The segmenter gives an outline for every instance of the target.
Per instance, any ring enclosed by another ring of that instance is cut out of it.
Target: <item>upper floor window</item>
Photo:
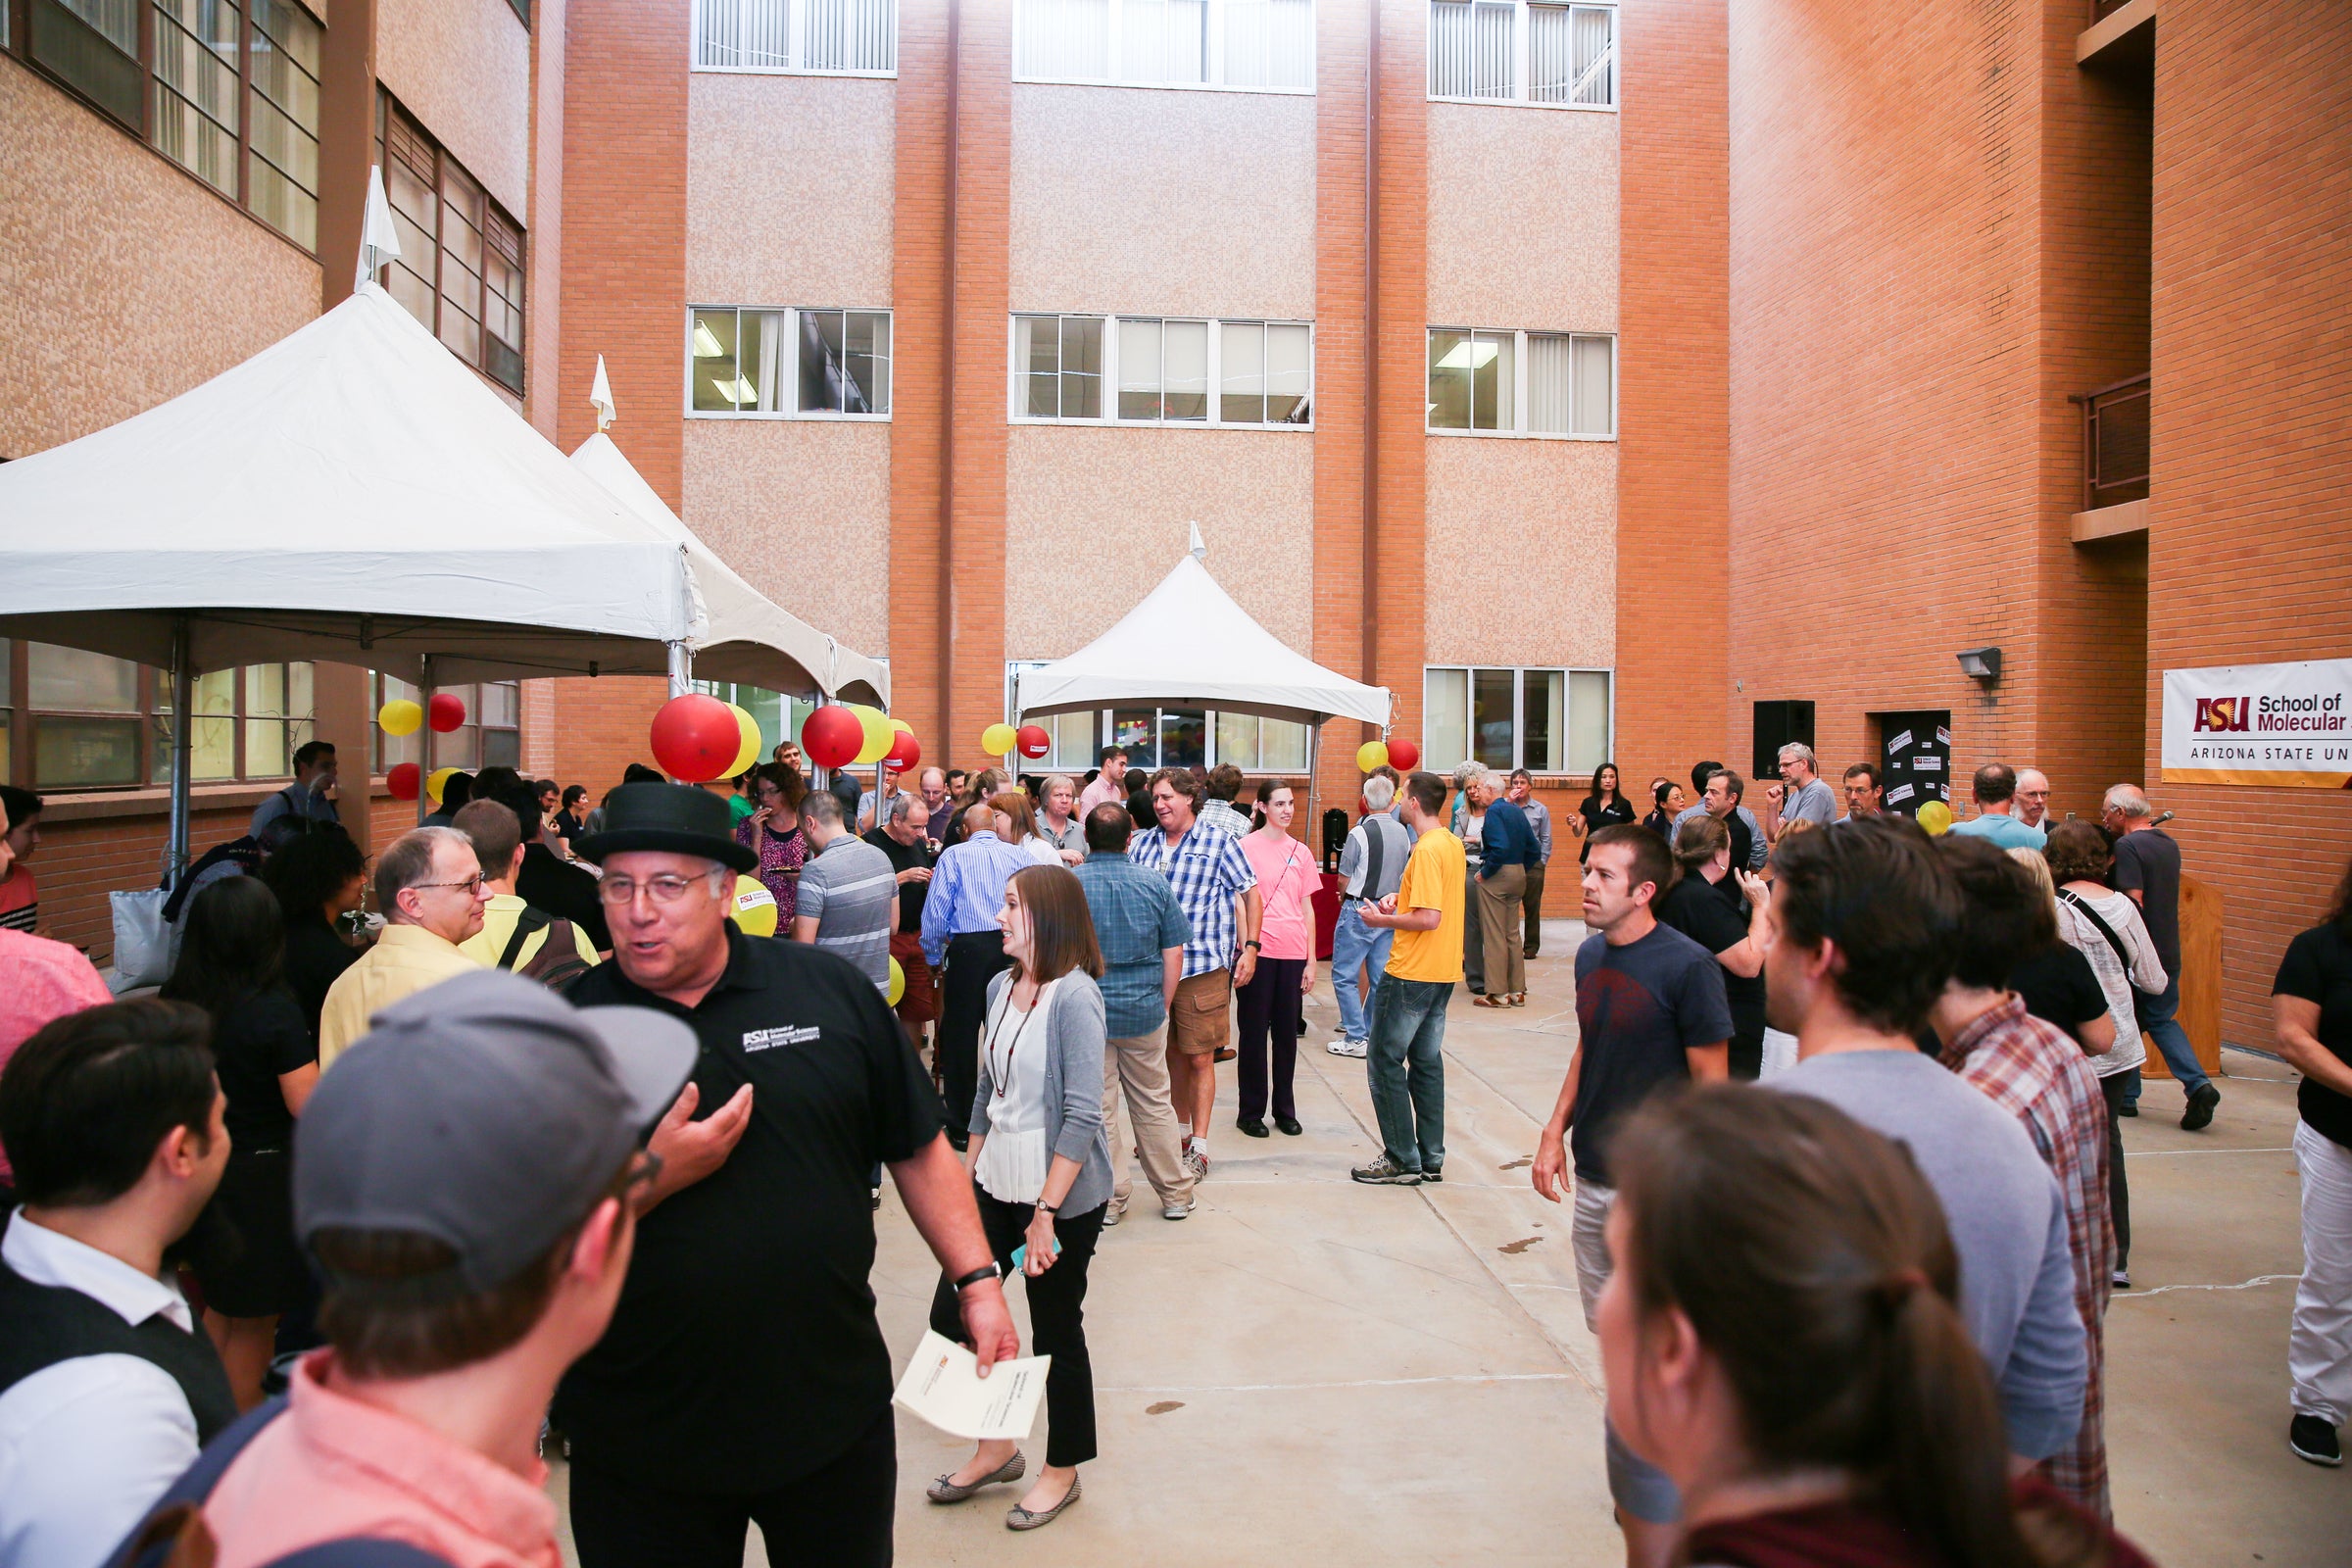
[[[1596,439],[1615,437],[1614,336],[1434,327],[1428,333],[1427,427],[1431,430]]]
[[[1589,773],[1610,758],[1613,718],[1612,674],[1608,671],[1528,667],[1426,667],[1423,718],[1424,766],[1442,773],[1466,760],[1503,771],[1523,767],[1534,773]]]
[[[1222,427],[1310,426],[1312,411],[1312,335],[1309,323],[1168,318],[1024,315],[1013,318],[1012,416],[1017,420],[1192,424]],[[1105,406],[1104,385],[1116,388],[1115,400]]]
[[[471,175],[386,95],[379,98],[377,152],[402,254],[384,267],[382,281],[389,292],[463,360],[518,395],[523,388],[523,232]]]
[[[1429,11],[1429,96],[1436,99],[1521,103],[1558,107],[1608,109],[1616,107],[1616,6],[1543,3],[1539,0],[1431,0]]]
[[[886,76],[896,74],[897,0],[694,0],[694,66],[696,70],[778,74],[813,74]]]
[[[886,311],[697,307],[690,312],[688,354],[691,414],[744,416],[887,417],[890,412],[892,315]]]
[[[1015,79],[1127,85],[1312,92],[1314,85],[1314,0],[1017,0],[1013,65]]]
[[[233,203],[238,204],[305,249],[316,249],[321,24],[294,0],[22,0],[20,28],[12,34],[26,58]]]

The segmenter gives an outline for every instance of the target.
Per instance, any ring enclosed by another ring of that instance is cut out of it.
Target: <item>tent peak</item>
[[[616,410],[604,359],[600,352],[597,358],[591,391],[588,401],[597,414],[597,429],[601,434],[616,417]]]
[[[1187,523],[1190,531],[1189,554],[1193,560],[1204,562],[1205,552],[1205,545],[1197,521]]]
[[[381,267],[402,255],[383,181],[380,165],[371,165],[368,191],[364,208],[363,230],[354,284],[356,288],[372,281]]]

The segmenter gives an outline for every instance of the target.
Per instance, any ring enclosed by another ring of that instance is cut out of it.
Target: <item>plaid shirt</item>
[[[1174,846],[1169,845],[1164,830],[1156,829],[1134,836],[1127,857],[1136,864],[1166,875],[1191,928],[1184,950],[1183,978],[1233,966],[1237,944],[1235,900],[1257,883],[1238,839],[1199,819]]]
[[[1970,1022],[1941,1053],[1940,1061],[2019,1119],[2057,1180],[2064,1204],[2076,1276],[2076,1304],[2083,1325],[2088,1358],[2082,1420],[2073,1448],[2053,1455],[2039,1467],[2045,1479],[2103,1519],[2110,1511],[2103,1429],[2103,1328],[2116,1253],[2109,1199],[2108,1134],[2105,1103],[2096,1078],[2077,1044],[2055,1026],[2028,1014],[2023,1000],[2013,994]]]
[[[1074,869],[1085,894],[1104,968],[1099,982],[1104,1004],[1106,1035],[1112,1039],[1141,1038],[1165,1022],[1163,952],[1184,945],[1189,935],[1188,923],[1165,877],[1136,864],[1117,852],[1096,852]]]
[[[1198,817],[1199,824],[1213,827],[1238,839],[1250,831],[1250,817],[1228,802],[1209,798],[1202,807]]]

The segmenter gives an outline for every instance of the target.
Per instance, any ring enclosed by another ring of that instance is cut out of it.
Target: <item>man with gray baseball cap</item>
[[[389,1538],[445,1562],[557,1562],[556,1517],[535,1437],[561,1375],[606,1332],[630,1262],[637,1210],[660,1162],[642,1147],[692,1073],[698,1046],[684,1023],[641,1007],[575,1008],[545,988],[507,973],[484,971],[452,979],[385,1009],[310,1099],[295,1136],[294,1225],[324,1282],[318,1323],[330,1346],[299,1363],[280,1419],[270,1405],[225,1435],[174,1495],[202,1505],[179,1533],[210,1532],[219,1568],[247,1568],[329,1543]]]

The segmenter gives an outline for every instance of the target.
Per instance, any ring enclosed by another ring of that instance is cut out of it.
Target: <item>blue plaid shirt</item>
[[[1187,943],[1190,926],[1165,876],[1138,865],[1115,852],[1095,852],[1074,870],[1085,893],[1104,967],[1099,984],[1104,1002],[1106,1034],[1113,1039],[1139,1038],[1165,1022],[1163,952]]]
[[[1238,937],[1234,901],[1257,882],[1237,838],[1198,820],[1173,847],[1157,826],[1133,838],[1127,856],[1132,862],[1166,875],[1192,933],[1184,946],[1183,978],[1233,966]]]

